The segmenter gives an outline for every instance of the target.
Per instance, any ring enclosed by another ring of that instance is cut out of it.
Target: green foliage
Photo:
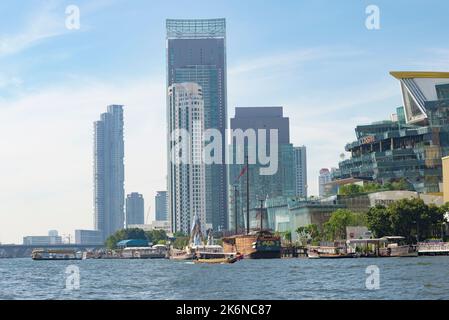
[[[366,183],[362,186],[356,184],[352,184],[344,185],[339,188],[339,195],[348,196],[352,196],[367,193],[390,190],[390,191],[395,190],[413,190],[413,187],[405,179],[401,178],[400,180],[396,181],[391,181],[384,184],[383,185],[375,182]]]
[[[174,231],[173,237],[177,238],[178,237],[187,237],[188,235],[180,231],[176,231],[175,233]]]
[[[173,243],[173,247],[180,250],[184,249],[189,243],[190,238],[188,237],[177,237]]]
[[[347,184],[349,185],[344,185],[339,188],[339,194],[341,195],[348,196],[355,195],[359,194],[363,192],[363,188],[361,186],[354,184]]]
[[[108,249],[115,249],[116,247],[117,242],[124,240],[133,239],[147,239],[146,235],[144,231],[144,230],[137,228],[132,228],[130,229],[122,229],[117,231],[113,234],[107,238],[105,244]]]
[[[145,232],[146,238],[150,242],[154,244],[158,244],[161,241],[166,241],[168,238],[166,233],[164,230],[154,229],[155,230],[147,231]]]
[[[438,207],[434,205],[426,205],[423,200],[414,198],[415,199],[404,199],[394,202],[389,207],[379,206],[371,208],[367,214],[368,228],[374,233],[376,237],[381,237],[389,235],[393,235],[404,236],[410,242],[441,236],[442,230],[443,216],[447,206]]]
[[[344,209],[339,209],[333,213],[328,221],[324,225],[324,234],[325,238],[329,240],[346,239],[346,226],[358,226],[366,224],[366,219],[365,215],[351,212],[351,211]]]

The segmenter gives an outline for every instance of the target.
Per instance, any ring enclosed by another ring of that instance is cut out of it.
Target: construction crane
[[[145,220],[145,224],[149,224],[149,218],[151,210],[151,205],[149,205],[147,212],[146,218]]]

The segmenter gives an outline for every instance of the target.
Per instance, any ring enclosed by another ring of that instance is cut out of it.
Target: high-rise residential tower
[[[195,216],[199,218],[203,230],[207,230],[206,219],[206,200],[205,167],[203,160],[204,143],[203,139],[204,127],[204,106],[202,90],[198,84],[193,83],[172,84],[169,88],[169,132],[170,132],[168,149],[169,155],[168,160],[169,169],[168,174],[169,178],[168,185],[169,220],[173,232],[182,232],[188,234]]]
[[[227,225],[227,168],[224,162],[225,154],[227,119],[227,86],[226,57],[226,23],[224,19],[174,20],[170,19],[166,21],[167,41],[167,88],[175,83],[192,82],[199,84],[202,89],[204,104],[204,115],[205,129],[213,128],[218,130],[222,137],[222,163],[206,165],[205,169],[206,175],[206,221],[216,230],[226,229]]]
[[[325,196],[326,192],[325,191],[325,184],[331,182],[331,172],[326,168],[322,168],[319,173],[319,196],[321,197]]]
[[[126,202],[126,225],[135,225],[144,224],[145,222],[144,203],[144,199],[142,194],[137,193],[133,192],[133,193],[127,195]]]
[[[245,138],[243,147],[246,156],[252,152],[255,156],[259,155],[260,148],[266,148],[264,153],[277,160],[277,170],[272,174],[261,174],[260,168],[268,166],[261,163],[259,156],[252,165],[248,156],[249,170],[245,172],[246,163],[238,163],[237,151],[240,145],[233,133],[231,144],[232,163],[229,167],[230,194],[229,203],[229,212],[230,220],[229,229],[235,229],[235,211],[238,215],[237,227],[244,227],[246,219],[246,174],[249,174],[249,203],[250,211],[260,206],[260,201],[267,198],[282,197],[293,197],[295,193],[295,176],[294,153],[293,145],[290,143],[289,118],[283,116],[283,107],[236,107],[234,118],[231,118],[231,129],[234,133],[240,130],[249,137],[253,136],[253,142],[248,146],[249,138]],[[270,130],[277,130],[277,154],[271,143]],[[237,202],[231,190],[237,187]],[[250,217],[250,227],[254,225],[254,217]],[[264,135],[259,136],[259,130],[266,130]],[[259,139],[265,135],[265,142]],[[237,210],[233,207],[237,204]]]
[[[123,124],[123,106],[119,105],[109,105],[106,113],[101,114],[101,120],[94,122],[94,224],[95,230],[101,230],[103,239],[105,239],[114,232],[124,227],[124,147]]]
[[[300,147],[295,147],[294,150],[295,174],[296,186],[295,184],[296,190],[296,196],[303,198],[307,198],[307,155],[305,145]]]
[[[157,191],[157,193],[155,197],[155,220],[158,221],[168,221],[168,212],[167,208],[168,206],[167,191]]]

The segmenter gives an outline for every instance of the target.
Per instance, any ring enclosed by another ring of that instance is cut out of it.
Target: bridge
[[[31,257],[31,254],[34,249],[66,249],[78,251],[82,251],[98,249],[104,248],[104,245],[76,244],[70,244],[48,245],[19,245],[11,244],[9,245],[0,245],[0,258],[16,258]]]

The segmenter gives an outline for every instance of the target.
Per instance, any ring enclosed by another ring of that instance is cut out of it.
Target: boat
[[[82,260],[84,255],[80,252],[76,252],[75,250],[59,249],[36,249],[32,251],[31,258],[34,260]]]
[[[411,246],[405,243],[405,238],[401,236],[389,236],[381,238],[381,239],[385,246],[379,249],[379,256],[384,257],[418,257],[418,252],[414,246]]]
[[[128,259],[163,259],[167,258],[167,248],[164,246],[155,246],[151,247],[134,247],[124,248],[121,253],[121,258]]]
[[[196,260],[194,260],[194,263],[199,264],[203,263],[208,264],[231,264],[243,259],[243,256],[239,254],[216,254],[215,257],[211,254],[207,254],[207,257],[204,257],[200,254]]]
[[[307,255],[309,259],[336,259],[349,258],[353,258],[356,256],[352,253],[349,253],[341,250],[337,247],[325,247],[320,246],[316,247],[309,247],[307,251]]]
[[[236,235],[223,238],[223,247],[225,253],[238,253],[243,255],[245,259],[272,259],[281,258],[281,238],[268,230],[258,230],[245,235]]]

